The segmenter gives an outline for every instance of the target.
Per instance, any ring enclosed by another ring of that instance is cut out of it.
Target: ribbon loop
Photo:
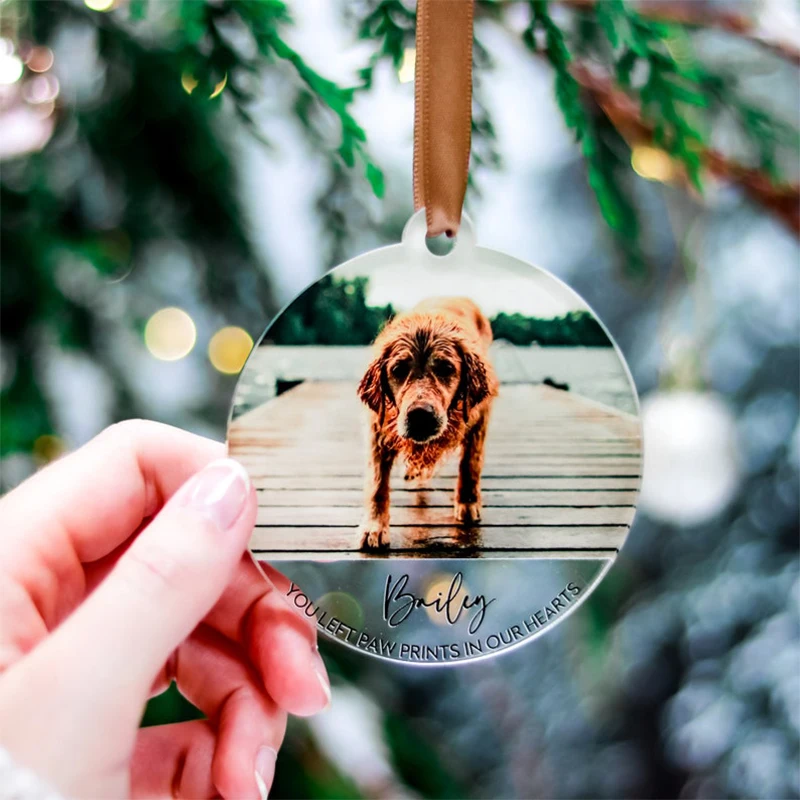
[[[472,57],[474,0],[418,0],[416,39],[414,148],[413,176],[415,210],[425,207],[428,237],[446,233],[450,238],[458,232],[467,183],[470,152],[472,113]]]

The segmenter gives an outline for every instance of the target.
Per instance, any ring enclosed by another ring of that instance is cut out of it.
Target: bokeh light
[[[735,494],[740,476],[735,420],[729,408],[719,396],[710,393],[689,391],[653,392],[643,400],[641,411],[644,442],[644,467],[640,508],[656,519],[683,525],[701,524],[722,511]]]
[[[182,73],[181,82],[182,87],[186,93],[191,95],[194,90],[197,86],[199,82],[198,79],[190,72],[186,71]]]
[[[648,180],[663,182],[667,182],[673,179],[675,175],[675,166],[669,154],[658,148],[643,145],[639,145],[633,148],[631,159],[632,167],[637,174]]]
[[[54,56],[53,52],[49,47],[43,46],[39,46],[31,49],[26,59],[26,66],[33,72],[40,73],[48,71],[53,66],[54,60]]]
[[[331,616],[341,620],[356,629],[361,628],[364,624],[364,612],[360,604],[353,595],[338,590],[324,595],[314,603],[315,608],[323,609]]]
[[[453,586],[455,575],[441,572],[432,574],[426,586],[424,597],[427,605],[425,610],[430,620],[437,625],[449,625],[450,623],[445,615],[434,606],[429,605],[439,601],[442,608],[447,600]],[[453,614],[458,607],[460,600],[470,593],[465,583],[461,583],[456,592],[452,594],[453,606]]]
[[[83,0],[86,7],[92,10],[102,12],[110,11],[114,7],[116,0]]]
[[[208,346],[208,356],[215,369],[224,374],[239,374],[253,346],[253,339],[244,329],[234,326],[230,326],[221,329],[214,334]]]
[[[58,458],[66,452],[67,448],[65,442],[60,437],[48,434],[38,437],[35,441],[33,447],[33,453],[35,461],[40,465],[44,465]]]
[[[227,83],[228,77],[227,72],[225,75],[216,85],[210,96],[211,99],[217,97],[224,89]]]
[[[187,94],[191,95],[200,84],[199,79],[191,72],[187,70],[181,74],[181,86]],[[209,99],[213,99],[220,95],[227,85],[228,77],[227,72],[221,80],[216,83],[209,95]]]
[[[50,103],[56,99],[59,93],[60,88],[58,80],[52,75],[37,75],[33,79],[26,82],[23,88],[23,96],[27,102],[34,104]]]
[[[184,310],[174,307],[169,307],[157,311],[147,322],[144,333],[144,341],[149,352],[157,359],[167,361],[174,361],[185,357],[194,347],[196,340],[196,330],[193,320]]]
[[[0,56],[0,85],[9,85],[14,83],[20,79],[23,73],[24,66],[22,61],[17,55],[10,53],[2,53]]]
[[[406,48],[404,52],[402,61],[398,71],[398,78],[401,83],[406,83],[414,81],[415,71],[416,48]]]
[[[667,49],[670,54],[681,67],[687,68],[692,66],[695,62],[695,60],[692,49],[691,41],[684,33],[679,34],[666,37],[664,42]]]

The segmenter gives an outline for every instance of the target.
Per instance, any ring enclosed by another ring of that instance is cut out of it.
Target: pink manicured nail
[[[244,468],[234,459],[222,459],[211,463],[191,479],[180,491],[177,499],[182,506],[194,508],[213,522],[222,532],[227,530],[237,521],[245,506],[250,490],[250,480]]]
[[[330,682],[324,662],[316,648],[312,655],[314,663],[314,668],[317,678],[326,698],[326,702],[324,708],[327,708],[332,698]]]
[[[257,786],[262,800],[267,800],[269,791],[273,782],[277,755],[276,750],[268,746],[262,746],[258,751],[256,755],[254,774]]]

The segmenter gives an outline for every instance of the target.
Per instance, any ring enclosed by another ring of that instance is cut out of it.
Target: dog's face
[[[461,373],[461,357],[457,346],[445,336],[433,336],[418,335],[410,337],[401,337],[390,348],[386,362],[387,378],[390,394],[398,411],[397,431],[403,437],[422,444],[441,435],[447,423],[448,411],[455,400]]]
[[[488,393],[485,364],[455,326],[428,321],[406,323],[397,330],[387,329],[382,337],[386,341],[379,355],[370,365],[359,386],[360,397],[379,417],[382,426],[387,403],[397,408],[397,434],[418,444],[434,440],[442,434],[448,425],[451,410],[462,404],[463,420],[468,418],[470,408],[481,402]]]

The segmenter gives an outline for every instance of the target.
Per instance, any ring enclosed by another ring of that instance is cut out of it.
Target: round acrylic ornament
[[[641,440],[636,393],[622,356],[591,310],[571,289],[543,270],[476,244],[466,215],[451,253],[437,257],[427,250],[424,209],[409,219],[400,244],[369,252],[340,266],[307,289],[276,317],[250,356],[236,389],[228,433],[229,453],[247,468],[259,494],[258,520],[249,548],[257,561],[271,561],[290,578],[287,602],[316,620],[320,632],[358,650],[387,659],[422,665],[482,658],[532,640],[569,614],[587,597],[609,569],[632,524],[640,482]]]

